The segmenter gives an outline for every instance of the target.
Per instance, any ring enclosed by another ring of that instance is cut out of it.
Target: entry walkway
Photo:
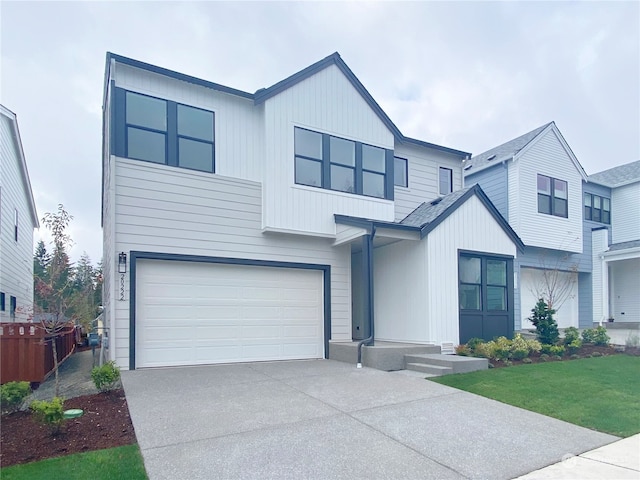
[[[614,442],[617,438],[411,376],[380,371],[329,360],[317,360],[138,370],[125,372],[122,376],[130,412],[150,479],[268,478],[289,479],[363,478],[442,479],[511,479]]]

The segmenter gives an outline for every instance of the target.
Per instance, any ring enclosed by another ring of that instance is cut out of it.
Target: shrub
[[[457,355],[462,356],[470,356],[471,354],[471,350],[466,344],[462,344],[455,347],[455,351]]]
[[[0,404],[3,411],[14,412],[20,409],[26,399],[31,393],[31,389],[28,382],[23,382],[13,381],[5,384],[0,387]]]
[[[576,338],[570,343],[565,346],[570,354],[574,354],[582,348],[582,341],[578,338]]]
[[[610,338],[607,333],[607,331],[605,327],[600,326],[595,329],[594,336],[594,343],[595,345],[604,346],[608,345],[611,339]]]
[[[542,352],[548,356],[559,356],[563,355],[565,351],[565,347],[560,345],[555,345],[543,344],[541,350]]]
[[[31,403],[30,407],[34,414],[34,415],[39,422],[49,425],[54,435],[59,433],[61,425],[64,420],[63,399],[59,397],[55,397],[49,402],[42,400],[36,400]]]
[[[575,327],[569,327],[564,330],[564,337],[563,344],[568,345],[580,339],[580,334],[579,330]]]
[[[584,329],[582,333],[582,337],[583,343],[589,344],[593,344],[594,342],[595,333],[594,329]]]
[[[553,359],[558,360],[562,360],[562,357],[559,355],[555,355],[554,354]]]
[[[548,305],[543,299],[539,299],[535,307],[531,310],[532,316],[528,318],[536,328],[538,339],[542,344],[554,344],[558,341],[559,335],[557,324],[553,316],[557,312],[548,306]]]
[[[517,333],[514,338],[511,342],[511,358],[518,360],[521,360],[529,356],[530,352],[529,345],[527,341],[523,338],[522,338],[521,334]]]
[[[506,360],[511,357],[512,343],[510,340],[503,336],[500,336],[493,341],[495,345],[493,353],[495,360]]]
[[[91,372],[91,377],[97,389],[102,392],[107,392],[114,389],[117,385],[120,378],[120,371],[113,360],[98,367],[94,367]]]
[[[472,352],[474,352],[478,345],[485,343],[483,339],[475,337],[471,339],[470,339],[466,344]]]
[[[532,359],[527,357],[527,358],[522,359],[522,363],[529,364],[531,364],[532,363]]]
[[[495,355],[495,351],[496,345],[494,341],[489,341],[491,342],[486,342],[477,344],[474,351],[475,355],[489,359],[493,359]]]
[[[544,362],[548,361],[549,357],[550,356],[546,353],[542,353],[540,356],[540,360]]]
[[[541,351],[542,345],[538,340],[534,339],[527,339],[526,342],[530,353],[536,353]]]

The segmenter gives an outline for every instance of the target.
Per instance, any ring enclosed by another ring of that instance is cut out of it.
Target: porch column
[[[607,320],[609,312],[608,266],[603,254],[607,250],[609,245],[608,238],[608,229],[604,228],[600,228],[592,231],[592,284],[593,306],[593,322],[602,324],[602,322]]]

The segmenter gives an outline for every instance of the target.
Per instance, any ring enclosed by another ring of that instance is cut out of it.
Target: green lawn
[[[582,426],[619,436],[626,437],[640,432],[640,358],[626,355],[616,355],[606,357],[516,366],[434,378],[430,380]]]
[[[0,479],[5,480],[37,480],[41,479],[52,480],[116,480],[125,479],[130,480],[147,479],[141,455],[137,444],[48,459],[27,464],[8,467],[0,469]]]

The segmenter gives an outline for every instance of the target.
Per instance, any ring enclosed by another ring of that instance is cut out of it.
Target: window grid
[[[610,224],[611,220],[611,206],[610,199],[606,197],[602,197],[594,194],[584,193],[584,219],[587,220],[598,222],[606,224]]]
[[[568,185],[566,181],[557,179],[545,175],[537,174],[537,187],[538,209],[539,213],[561,217],[568,218]]]
[[[345,139],[324,133],[316,132],[299,127],[294,127],[294,175],[295,183],[315,187],[378,198],[393,199],[392,186],[388,184],[393,178],[392,151],[355,141]],[[345,185],[332,184],[332,177],[340,172],[344,174],[346,170],[353,170],[353,192]],[[382,155],[382,167],[377,171],[375,165],[363,168],[363,158],[368,155],[362,151],[370,151],[374,154],[378,149]],[[318,134],[322,140],[322,149],[316,154],[319,158],[308,152],[303,136],[311,137]],[[381,195],[367,192],[371,187],[366,184],[365,178],[377,178],[382,181]],[[338,145],[346,146],[352,143],[354,155],[353,162],[347,161],[343,151],[338,155]],[[313,161],[320,165],[319,173],[313,174],[309,177],[305,176],[309,171]],[[335,153],[332,153],[332,145],[335,146]],[[340,158],[335,158],[337,154]]]

